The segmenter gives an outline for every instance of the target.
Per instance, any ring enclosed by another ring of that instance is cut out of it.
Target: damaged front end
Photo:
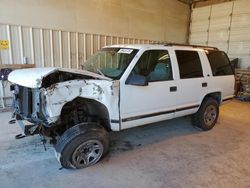
[[[39,134],[47,137],[54,141],[67,129],[80,122],[98,122],[108,127],[110,126],[109,113],[106,106],[109,105],[118,104],[118,95],[114,95],[113,83],[110,79],[103,76],[91,73],[86,71],[58,69],[54,68],[45,68],[41,69],[34,69],[13,71],[9,77],[9,81],[13,83],[10,88],[14,96],[14,111],[13,116],[23,131],[25,135],[30,135]],[[118,112],[118,109],[113,110]]]
[[[43,105],[44,105],[41,89],[37,88],[30,88],[22,86],[16,84],[12,84],[10,89],[14,95],[14,101],[13,103],[14,107],[13,118],[15,118],[17,122],[22,129],[25,135],[32,135],[40,133],[44,127],[48,126],[48,123],[46,117],[46,113],[45,113]]]

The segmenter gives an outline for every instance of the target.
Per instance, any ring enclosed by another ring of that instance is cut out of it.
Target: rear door
[[[234,90],[234,83],[235,81],[233,69],[227,56],[225,52],[216,50],[205,50],[209,66],[209,69],[211,66],[211,75],[209,79],[208,79],[210,91],[220,91],[222,94],[222,100],[225,100],[233,98]]]
[[[177,117],[194,113],[198,110],[202,97],[206,94],[207,90],[207,86],[208,84],[206,79],[207,75],[204,75],[203,69],[205,65],[204,66],[202,62],[200,57],[204,52],[202,51],[189,49],[185,50],[181,49],[180,50],[176,49],[175,52],[177,62],[179,69],[179,79],[177,82],[177,91],[176,108],[175,117]]]

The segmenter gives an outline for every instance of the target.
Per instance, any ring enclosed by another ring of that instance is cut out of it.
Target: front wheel
[[[210,98],[205,98],[200,107],[200,108],[197,113],[193,115],[192,120],[193,125],[198,127],[205,131],[212,129],[215,125],[217,121],[219,114],[219,106],[218,102],[214,99],[209,97]]]
[[[96,124],[91,123],[86,123],[84,124],[80,124],[73,127],[67,130],[59,139],[55,147],[59,157],[58,158],[61,164],[65,168],[76,168],[78,169],[87,167],[95,164],[107,153],[109,146],[109,141],[108,134],[104,128]]]

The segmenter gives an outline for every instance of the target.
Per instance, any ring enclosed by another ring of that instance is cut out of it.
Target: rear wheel
[[[84,168],[95,164],[107,153],[109,146],[109,141],[108,134],[105,129],[101,126],[97,124],[93,123],[82,123],[71,128],[66,131],[59,139],[55,147],[56,151],[58,155],[58,159],[64,168]]]
[[[198,127],[206,131],[212,129],[215,125],[217,121],[219,114],[219,106],[218,102],[214,99],[209,97],[207,98],[205,98],[200,107],[200,108],[197,113],[193,115],[192,120],[193,125]]]

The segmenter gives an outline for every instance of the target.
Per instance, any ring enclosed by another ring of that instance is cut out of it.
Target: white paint
[[[141,125],[169,119],[176,117],[188,115],[195,113],[199,108],[190,109],[179,111],[177,109],[188,107],[195,105],[200,105],[206,94],[217,92],[221,92],[221,98],[225,99],[233,96],[234,88],[234,75],[213,77],[210,66],[205,53],[203,49],[190,47],[155,45],[114,45],[110,47],[139,49],[139,51],[127,68],[120,79],[115,81],[100,75],[86,71],[70,69],[52,68],[40,68],[17,70],[11,73],[9,77],[10,81],[27,87],[36,88],[41,86],[41,79],[46,76],[56,71],[63,71],[91,76],[94,79],[78,80],[72,80],[58,83],[53,87],[39,89],[46,100],[46,110],[48,117],[47,119],[49,123],[55,122],[58,118],[64,105],[78,97],[95,100],[106,107],[108,111],[110,120],[115,120],[116,123],[111,122],[111,130],[116,131]],[[127,85],[126,81],[137,62],[140,57],[146,50],[168,50],[171,63],[173,75],[173,80],[149,82],[149,86],[141,86]],[[175,53],[177,49],[197,51],[200,57],[202,63],[203,73],[204,77],[200,78],[184,79],[180,79],[179,70],[177,60]],[[148,116],[137,120],[133,119],[133,117],[155,114],[167,111],[170,113],[152,116]],[[170,92],[171,86],[177,86],[177,92]],[[202,85],[203,82],[207,82],[207,87],[203,88]],[[122,119],[131,119],[128,121],[122,121]]]
[[[121,117],[122,119],[167,111],[174,111],[176,112],[161,115],[148,117],[132,121],[122,122],[121,129],[124,129],[132,127],[155,122],[192,114],[197,111],[206,94],[216,92],[222,92],[222,99],[228,98],[233,96],[234,88],[234,75],[214,77],[212,75],[210,66],[204,51],[198,48],[176,46],[172,47],[168,47],[160,45],[129,45],[125,47],[129,47],[139,48],[140,52],[131,63],[120,80],[121,100]],[[149,49],[168,50],[171,60],[174,80],[172,81],[149,82],[149,86],[134,86],[126,85],[125,83],[129,75],[143,51],[147,50]],[[175,53],[177,49],[198,51],[202,64],[204,78],[186,79],[180,79],[178,65]],[[175,111],[176,109],[193,106],[198,104],[197,108],[190,109],[181,111]],[[177,92],[169,92],[170,86],[177,86]],[[208,83],[208,87],[204,88],[202,86],[203,81]]]
[[[66,102],[71,101],[77,97],[85,98],[95,100],[99,102],[105,106],[108,110],[111,119],[112,118],[119,119],[118,96],[119,89],[111,90],[111,86],[115,83],[109,80],[74,80],[72,81],[68,81],[61,83],[57,84],[56,88],[47,88],[43,93],[46,97],[46,110],[49,116],[49,122],[53,122],[60,116],[61,110]],[[118,127],[113,129],[119,129],[119,124],[115,124]]]
[[[58,71],[68,72],[81,74],[84,75],[91,76],[95,78],[105,79],[106,80],[110,80],[109,78],[90,72],[82,70],[72,69],[58,68],[54,68],[50,67],[52,68],[33,68],[16,70],[10,73],[8,79],[10,82],[15,83],[19,85],[31,88],[37,88],[41,87],[42,79],[43,78],[52,73]]]

